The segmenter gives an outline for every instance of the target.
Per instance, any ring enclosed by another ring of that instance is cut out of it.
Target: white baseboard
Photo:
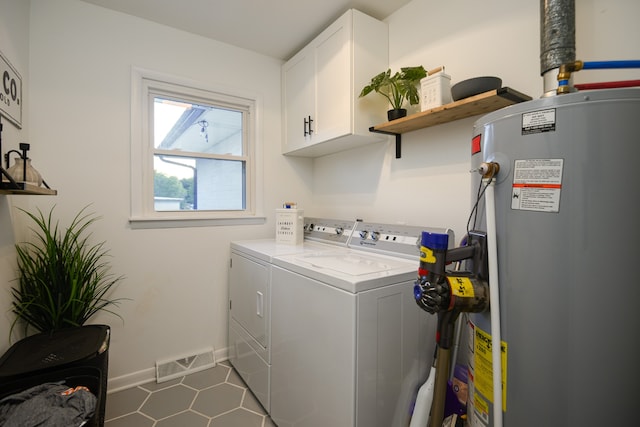
[[[156,367],[154,366],[143,370],[108,379],[107,392],[108,394],[113,393],[134,387],[146,383],[156,381]],[[228,360],[228,348],[222,348],[224,349],[219,349],[214,352],[216,361],[219,362]]]
[[[146,369],[117,377],[108,379],[107,393],[109,394],[150,382],[155,381],[156,374],[156,370],[155,366]]]

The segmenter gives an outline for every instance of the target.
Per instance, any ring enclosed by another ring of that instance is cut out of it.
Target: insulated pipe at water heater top
[[[540,7],[541,24],[540,33],[541,34],[540,69],[541,75],[552,69],[559,67],[561,64],[573,61],[575,60],[575,0],[541,0]]]
[[[576,57],[575,50],[575,0],[540,0],[540,72],[544,79],[544,93],[555,91],[557,84],[557,71],[560,65],[574,61]]]

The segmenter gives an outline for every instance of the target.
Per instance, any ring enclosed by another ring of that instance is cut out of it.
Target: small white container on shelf
[[[452,102],[450,81],[451,77],[444,73],[444,67],[440,67],[438,72],[433,73],[429,71],[429,75],[421,80],[421,100],[420,98],[421,111],[426,111]]]
[[[281,243],[299,245],[303,243],[304,231],[304,211],[294,207],[289,208],[276,209],[276,243]],[[285,204],[285,206],[290,206],[289,204]]]

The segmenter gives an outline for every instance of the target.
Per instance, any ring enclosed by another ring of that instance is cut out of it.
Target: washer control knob
[[[359,234],[362,239],[366,239],[367,238],[369,233],[367,232],[369,231],[363,230],[359,232]]]
[[[376,231],[373,231],[371,234],[371,239],[375,241],[378,241],[380,237],[380,233]]]
[[[308,225],[308,229],[309,231],[313,231],[314,229],[314,224],[312,223]]]
[[[335,233],[340,236],[341,235],[342,235],[344,231],[343,227],[338,227],[335,229]]]

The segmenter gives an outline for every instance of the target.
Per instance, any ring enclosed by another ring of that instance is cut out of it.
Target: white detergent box
[[[286,208],[282,209],[276,209],[276,242],[289,244],[300,245],[303,243],[304,231],[304,212],[302,209],[292,208]]]
[[[451,77],[442,71],[421,79],[421,97],[420,99],[421,111],[426,111],[452,102],[450,81]]]

